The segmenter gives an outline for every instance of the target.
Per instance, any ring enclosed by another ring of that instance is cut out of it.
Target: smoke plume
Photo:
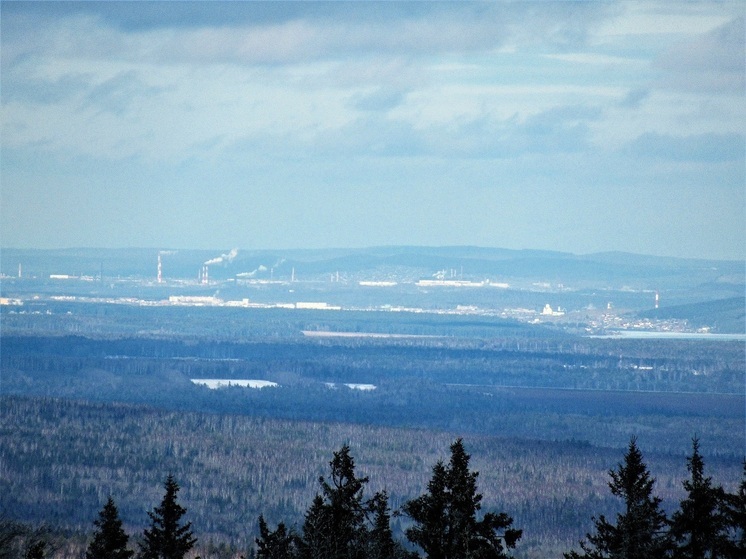
[[[238,249],[234,248],[229,253],[223,254],[218,257],[208,260],[203,264],[207,266],[224,263],[229,263],[234,260],[238,253]]]

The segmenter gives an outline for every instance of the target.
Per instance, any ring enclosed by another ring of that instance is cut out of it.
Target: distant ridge
[[[703,301],[742,295],[746,279],[743,262],[660,257],[619,252],[607,252],[583,255],[543,250],[494,248],[471,246],[380,246],[365,248],[254,250],[239,249],[231,259],[219,259],[229,248],[210,250],[133,248],[121,249],[83,248],[53,249],[2,249],[1,270],[6,277],[16,277],[20,263],[27,277],[48,277],[53,274],[114,278],[120,276],[155,277],[158,254],[162,253],[163,274],[172,278],[194,278],[205,263],[218,260],[220,264],[210,265],[210,277],[216,280],[234,279],[239,274],[263,273],[276,279],[290,277],[323,278],[338,272],[361,276],[385,275],[394,269],[409,278],[431,277],[439,271],[478,281],[488,279],[495,281],[549,282],[577,288],[626,288],[652,291],[675,290],[684,296],[678,300]]]
[[[736,333],[741,334],[746,333],[746,297],[732,297],[712,301],[664,307],[639,313],[641,318],[668,319],[686,319],[693,327],[702,327],[714,325],[713,330],[719,333]]]

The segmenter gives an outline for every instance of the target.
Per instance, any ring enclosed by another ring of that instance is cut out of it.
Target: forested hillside
[[[115,497],[127,529],[134,533],[147,522],[146,513],[160,497],[162,480],[171,472],[182,486],[181,498],[203,543],[228,542],[245,549],[256,535],[258,514],[263,513],[271,524],[284,520],[298,524],[317,489],[317,477],[326,474],[333,451],[348,443],[362,475],[370,476],[370,492],[387,489],[393,509],[424,491],[433,463],[447,456],[454,433],[383,428],[339,423],[293,422],[228,415],[169,412],[117,404],[97,404],[51,399],[3,397],[0,460],[4,472],[0,480],[0,512],[28,522],[43,522],[69,530],[91,532],[92,522],[109,494]],[[608,470],[619,461],[621,450],[572,441],[543,441],[469,435],[465,439],[480,480],[485,510],[508,511],[524,533],[516,557],[546,557],[571,548],[590,527],[592,513],[613,513],[618,505],[607,491]],[[656,490],[672,508],[682,496],[681,480],[686,476],[684,453],[647,452],[650,469],[657,478]],[[735,453],[726,455],[711,453],[705,436],[701,442],[710,473],[732,490],[740,479],[742,457]],[[395,519],[395,531],[402,527]]]
[[[553,338],[328,338],[262,339],[240,342],[197,340],[187,337],[38,336],[4,335],[0,340],[4,394],[50,396],[147,404],[161,408],[316,421],[339,421],[555,440],[578,439],[601,445],[623,445],[631,433],[637,433],[648,448],[685,452],[693,433],[707,433],[714,448],[725,453],[741,445],[744,430],[743,351],[741,343],[679,340],[608,340],[565,337]],[[215,390],[192,383],[191,379],[256,379],[279,384],[270,390],[232,387]],[[360,391],[346,385],[375,385],[375,390]]]

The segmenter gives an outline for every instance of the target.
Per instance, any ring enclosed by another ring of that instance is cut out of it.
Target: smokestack
[[[18,277],[19,279],[22,278],[22,267],[21,263],[19,263],[18,268]]]
[[[157,262],[157,283],[162,283],[162,262],[161,255],[159,252]]]
[[[656,290],[655,297],[655,309],[658,309],[659,307],[659,294]]]

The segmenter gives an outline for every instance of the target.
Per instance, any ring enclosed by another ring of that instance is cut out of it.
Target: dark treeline
[[[460,433],[495,434],[553,440],[580,439],[599,444],[622,444],[628,434],[645,426],[647,448],[685,452],[691,432],[708,433],[710,443],[725,453],[743,441],[743,346],[737,342],[592,340],[574,338],[510,339],[294,339],[267,340],[243,343],[143,337],[131,338],[3,335],[0,339],[0,362],[4,394],[60,397],[145,404],[170,409],[313,421],[338,421],[456,431]],[[280,388],[256,390],[240,388],[213,390],[193,384],[190,379],[265,379],[279,383]],[[346,388],[345,383],[374,384],[377,390],[363,392]]]
[[[209,307],[147,306],[40,300],[32,300],[16,311],[3,310],[4,330],[9,333],[33,334],[48,333],[63,335],[134,337],[146,332],[155,338],[180,337],[185,339],[230,342],[272,338],[299,338],[303,330],[370,332],[467,338],[517,338],[539,340],[546,338],[561,338],[566,336],[555,329],[492,317],[361,311],[330,312],[325,310],[215,308]],[[157,295],[151,292],[150,296],[163,300],[174,294],[170,288]],[[210,287],[203,295],[214,295],[214,290]],[[314,298],[320,295],[314,292],[307,295]]]
[[[235,342],[153,337],[88,337],[82,336],[14,335],[4,332],[0,345],[3,368],[37,374],[97,368],[121,375],[152,375],[165,370],[175,370],[189,376],[223,374],[227,378],[244,378],[248,375],[271,375],[286,372],[317,381],[372,382],[418,379],[452,383],[570,388],[740,393],[743,370],[743,344],[738,342],[715,342],[672,340],[611,340],[568,338],[501,338],[479,339],[444,338],[376,339],[369,338],[275,339]]]
[[[258,535],[246,551],[223,548],[217,556],[263,559],[508,559],[525,534],[507,512],[482,511],[482,497],[477,484],[480,474],[470,468],[470,458],[460,438],[450,445],[450,461],[437,460],[423,494],[403,503],[399,509],[392,512],[386,489],[368,496],[369,477],[359,475],[348,444],[333,453],[328,475],[318,477],[319,490],[306,510],[301,525],[289,525],[281,521],[272,529],[262,513],[258,518]],[[682,484],[686,494],[673,514],[667,514],[655,492],[655,479],[651,475],[634,437],[616,468],[609,470],[609,492],[623,503],[614,520],[602,514],[593,517],[594,530],[580,542],[580,551],[565,551],[564,559],[740,559],[746,552],[746,460],[740,485],[730,493],[705,474],[705,463],[699,449],[699,439],[693,439],[692,452],[686,459],[688,476]],[[149,524],[136,539],[137,553],[128,547],[129,541],[113,497],[109,497],[93,523],[96,528],[84,549],[65,556],[94,559],[184,559],[199,540],[184,517],[188,510],[178,502],[179,485],[171,474],[164,483],[165,493],[159,506],[148,512]],[[58,545],[45,530],[32,530],[14,521],[0,521],[0,558],[42,559],[55,557]],[[397,538],[391,525],[392,517],[405,519],[404,542]]]
[[[136,555],[128,546],[131,537],[125,532],[114,498],[109,496],[98,517],[93,523],[96,529],[90,539],[84,553],[70,545],[63,546],[64,537],[47,529],[32,529],[21,523],[6,519],[0,520],[0,556],[4,559],[44,559],[58,556],[91,559],[141,559],[182,559],[198,542],[191,529],[191,523],[181,520],[188,510],[178,503],[179,486],[172,475],[168,475],[164,484],[165,493],[159,506],[147,513],[150,520],[149,526],[143,530],[137,541],[139,549]],[[67,548],[60,552],[61,547]]]
[[[441,432],[382,428],[340,423],[308,423],[239,416],[161,411],[127,405],[97,404],[57,400],[4,397],[0,401],[0,462],[4,469],[0,481],[0,512],[33,526],[45,523],[74,535],[90,531],[91,520],[110,494],[115,497],[125,526],[132,534],[142,531],[145,514],[162,492],[157,480],[170,471],[183,487],[183,497],[200,540],[202,557],[228,557],[212,549],[224,544],[247,553],[254,538],[259,536],[257,520],[261,514],[272,531],[281,523],[299,529],[319,487],[318,478],[329,474],[324,466],[339,443],[344,440],[356,457],[356,465],[368,478],[366,499],[384,491],[393,512],[426,489],[433,465],[446,454],[453,435]],[[621,506],[607,488],[608,468],[618,458],[619,450],[577,441],[554,442],[468,435],[468,440],[486,511],[506,511],[525,532],[515,552],[518,557],[558,557],[593,528],[591,517],[594,513],[614,514]],[[652,452],[646,457],[658,476],[657,488],[667,511],[673,511],[686,494],[682,482],[687,476],[684,454]],[[741,455],[718,455],[706,439],[709,471],[734,494],[741,474]],[[393,515],[390,528],[397,540],[406,542],[407,518]]]

